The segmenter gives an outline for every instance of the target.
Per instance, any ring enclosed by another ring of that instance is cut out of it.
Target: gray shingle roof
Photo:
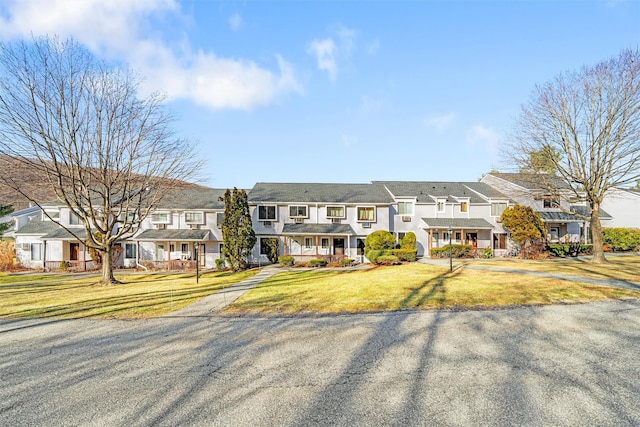
[[[358,203],[389,204],[393,202],[392,198],[382,186],[373,184],[343,184],[321,183],[257,183],[248,194],[249,202],[254,204],[266,202],[277,203]]]
[[[544,222],[583,222],[583,219],[575,215],[566,212],[560,211],[538,211],[538,213]],[[572,206],[571,210],[581,215],[588,217],[590,216],[590,212],[588,207],[584,206]],[[600,208],[599,217],[601,219],[612,219],[612,216],[605,211]]]
[[[282,235],[355,235],[356,233],[350,225],[346,224],[284,224]]]
[[[571,187],[562,179],[554,175],[546,174],[509,173],[501,173],[493,172],[492,175],[527,189],[532,190],[543,190],[550,185],[558,189],[570,189]]]
[[[44,222],[41,218],[41,214],[36,216],[13,234],[18,235],[44,235],[55,231],[61,228],[60,226],[53,222],[48,220]]]
[[[422,218],[422,220],[427,226],[427,228],[439,228],[439,229],[451,227],[457,229],[494,229],[495,227],[490,223],[484,219],[480,218]]]
[[[68,231],[61,227],[53,231],[52,231],[41,237],[42,240],[82,240],[82,241],[86,240],[86,230],[83,228],[74,228],[72,229],[76,236],[73,235]]]
[[[144,231],[132,239],[130,240],[145,241],[198,241],[205,240],[208,236],[211,230],[172,229],[167,230],[148,229]]]
[[[166,194],[158,207],[160,209],[224,209],[224,203],[218,199],[223,196],[226,190],[225,189],[203,188],[185,188],[170,191]]]
[[[508,199],[507,197],[487,184],[479,182],[442,182],[420,181],[375,181],[374,184],[380,184],[385,186],[396,198],[409,197],[411,198],[416,197],[419,203],[433,203],[433,198],[447,198],[448,201],[453,201],[452,196],[458,198],[469,198],[471,203],[486,203],[486,199],[477,194],[479,193],[488,198]]]

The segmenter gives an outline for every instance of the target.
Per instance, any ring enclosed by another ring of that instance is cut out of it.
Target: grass
[[[580,259],[559,259],[536,261],[531,260],[509,259],[504,259],[484,260],[477,263],[478,265],[534,271],[542,271],[578,276],[606,279],[614,279],[640,283],[640,256],[608,256],[609,264],[592,264],[588,260]],[[474,261],[468,262],[473,265]]]
[[[514,274],[458,269],[451,273],[448,268],[421,264],[410,264],[396,267],[380,267],[369,270],[343,271],[318,270],[314,271],[290,271],[272,277],[247,293],[226,309],[226,313],[263,313],[267,314],[317,312],[325,313],[470,307],[486,307],[581,302],[605,299],[640,298],[640,291],[636,291]]]
[[[132,274],[115,277],[125,283],[113,286],[97,286],[95,277],[76,279],[71,276],[66,277],[38,276],[12,276],[4,274],[0,275],[0,317],[12,318],[142,318],[158,316],[181,308],[225,287],[254,275],[256,270],[238,273],[214,272],[202,274],[197,285],[193,273],[175,274]]]

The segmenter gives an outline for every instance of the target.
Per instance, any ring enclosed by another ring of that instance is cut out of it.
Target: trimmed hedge
[[[604,228],[602,231],[603,243],[607,245],[612,251],[637,251],[640,247],[640,229],[628,228]]]
[[[417,258],[417,249],[413,248],[402,248],[400,249],[394,249],[385,251],[385,256],[387,254],[396,256],[400,261],[415,262]]]
[[[309,266],[312,267],[324,267],[327,265],[327,261],[324,259],[313,259],[309,261]]]
[[[380,265],[396,265],[401,263],[398,257],[394,255],[383,255],[378,257],[376,263]]]
[[[451,245],[452,249],[452,258],[461,258],[468,257],[473,246],[469,245],[454,244]],[[431,257],[436,258],[449,258],[449,245],[439,248],[431,248]]]
[[[369,251],[365,253],[365,257],[372,263],[376,263],[378,257],[383,255],[387,251],[380,249],[378,250],[369,250]]]
[[[593,245],[588,245],[573,243],[575,244],[551,244],[547,245],[546,249],[551,257],[558,257],[577,256],[581,254],[591,254],[593,249]]]
[[[488,248],[482,248],[480,251],[480,257],[483,259],[489,259],[493,258],[493,251],[491,248],[487,247]]]
[[[289,266],[293,266],[294,264],[294,257],[290,256],[279,256],[278,258],[278,262],[283,265]]]
[[[349,258],[342,258],[340,261],[341,266],[349,266],[353,264],[354,260]]]

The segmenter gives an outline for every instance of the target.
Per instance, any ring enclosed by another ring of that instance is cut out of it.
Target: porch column
[[[85,252],[86,246],[85,242],[81,242],[82,248],[82,255],[83,271],[87,272],[86,271],[86,257]]]
[[[347,244],[347,255],[346,255],[349,259],[350,257],[350,236],[346,236]]]
[[[427,253],[429,257],[431,256],[432,242],[433,234],[433,230],[430,228],[428,232],[428,253]]]
[[[490,246],[489,246],[492,250],[492,252],[495,248],[494,247],[494,233],[492,228],[490,231]]]
[[[461,232],[461,244],[466,245],[466,235],[464,230],[462,227]]]
[[[286,256],[287,254],[287,243],[288,237],[286,236],[284,236],[283,241],[283,255]]]
[[[43,242],[43,270],[46,271],[47,271],[46,266],[46,262],[47,246],[47,242],[45,239]]]
[[[170,245],[168,241],[166,242],[167,260],[168,267],[167,268],[169,272],[171,270],[170,255],[171,257]]]
[[[315,238],[315,244],[316,254],[316,258],[319,254],[318,245],[318,235],[316,235]]]
[[[136,263],[135,268],[137,268],[139,264],[139,258],[140,248],[139,241],[136,241]]]
[[[545,232],[544,241],[547,242],[548,242],[549,230],[549,225],[548,223],[544,223],[545,227]]]

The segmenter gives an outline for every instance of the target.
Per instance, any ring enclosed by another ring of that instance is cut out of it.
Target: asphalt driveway
[[[493,311],[436,311],[300,318],[169,317],[140,321],[92,320],[32,321],[0,321],[0,426],[45,425],[119,426],[126,425],[227,425],[232,426],[350,425],[640,425],[640,301],[623,301],[561,306],[532,307]]]

